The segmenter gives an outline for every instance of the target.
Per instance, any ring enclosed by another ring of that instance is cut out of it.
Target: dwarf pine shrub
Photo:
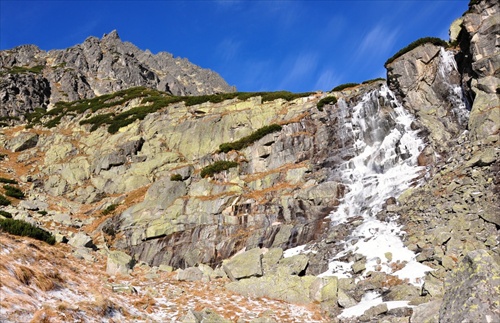
[[[6,218],[12,218],[12,214],[9,212],[2,210],[0,210],[0,215],[4,216]]]
[[[173,174],[170,176],[170,180],[173,181],[182,181],[183,178],[181,174]]]
[[[323,107],[326,105],[332,105],[336,103],[337,102],[337,98],[333,96],[329,96],[322,99],[317,103],[317,107],[319,111],[323,111]]]
[[[5,219],[0,219],[0,229],[11,234],[30,237],[42,241],[44,241],[51,245],[55,245],[55,237],[49,232],[45,230],[22,220],[17,220],[9,218]]]
[[[102,215],[107,215],[115,211],[118,206],[118,204],[112,204],[105,208],[102,212],[101,211]]]
[[[0,183],[8,184],[12,184],[16,185],[18,184],[17,181],[11,179],[0,177]]]
[[[359,85],[359,83],[345,83],[340,85],[339,85],[333,88],[332,91],[341,91],[345,89],[353,87]]]
[[[11,204],[11,201],[4,196],[5,195],[0,194],[0,205],[3,206],[7,206]]]
[[[436,37],[425,37],[417,40],[411,43],[405,47],[400,50],[386,61],[384,65],[386,67],[396,59],[408,52],[416,48],[417,47],[427,43],[430,43],[437,46],[441,46],[445,48],[449,48],[449,44],[446,41]]]
[[[256,141],[264,137],[265,135],[282,130],[282,126],[277,124],[272,124],[267,126],[260,128],[248,136],[242,138],[237,141],[228,143],[224,143],[219,146],[219,151],[226,153],[232,150],[240,150],[250,145]]]
[[[18,188],[10,185],[4,185],[3,187],[5,190],[5,195],[19,199],[23,199],[25,196],[23,192]]]
[[[215,174],[229,169],[238,166],[238,162],[228,161],[217,161],[205,167],[201,170],[200,176],[203,178],[207,177],[212,176]]]
[[[363,81],[361,84],[366,84],[378,81],[385,81],[385,78],[374,78],[376,79],[371,79]]]

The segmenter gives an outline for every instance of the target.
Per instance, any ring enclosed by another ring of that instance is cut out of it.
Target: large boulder
[[[262,252],[260,248],[255,248],[248,251],[236,255],[230,259],[224,260],[223,265],[224,270],[228,276],[232,280],[236,280],[249,277],[256,276],[263,276],[262,259]]]
[[[307,304],[311,302],[311,298],[310,289],[316,279],[320,279],[313,276],[304,276],[300,277],[295,275],[290,275],[285,271],[279,271],[279,272],[261,277],[252,277],[233,282],[226,285],[227,289],[248,297],[265,297],[273,299],[282,300],[288,302],[300,304]]]
[[[112,275],[121,274],[125,275],[130,273],[133,268],[135,264],[135,259],[129,255],[122,251],[110,251],[107,256],[107,265],[106,270],[107,274]]]
[[[96,247],[92,240],[92,238],[85,233],[83,232],[77,232],[69,239],[68,244],[72,246],[77,248],[82,247],[87,248],[96,249]]]
[[[38,144],[39,136],[40,135],[29,132],[22,132],[7,142],[6,147],[7,148],[11,150],[13,152],[18,152],[26,150],[34,147]]]

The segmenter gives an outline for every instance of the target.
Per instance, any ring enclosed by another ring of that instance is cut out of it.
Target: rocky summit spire
[[[104,34],[102,38],[102,41],[108,41],[117,40],[121,41],[120,37],[116,29],[107,34]]]

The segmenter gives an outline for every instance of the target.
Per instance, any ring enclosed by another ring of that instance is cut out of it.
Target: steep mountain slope
[[[146,87],[134,87],[89,99],[56,103],[51,110],[30,114],[29,123],[1,129],[0,176],[3,181],[16,180],[26,199],[7,198],[12,204],[1,208],[16,218],[37,224],[56,234],[58,245],[38,247],[55,259],[41,259],[46,271],[35,271],[32,258],[43,258],[34,247],[1,232],[2,258],[11,265],[0,267],[1,280],[13,278],[12,283],[0,285],[1,313],[9,321],[40,319],[42,315],[75,315],[76,309],[54,302],[53,288],[46,290],[42,299],[33,298],[33,290],[58,285],[68,298],[82,293],[80,311],[107,320],[142,320],[225,321],[279,322],[283,321],[494,322],[499,320],[500,145],[498,92],[500,52],[491,48],[491,38],[498,39],[500,4],[489,1],[472,1],[469,9],[454,26],[453,47],[441,41],[420,43],[387,62],[388,80],[375,80],[326,93],[230,93],[196,97],[178,96]],[[135,285],[139,295],[121,294],[120,288],[103,291],[110,304],[91,296],[75,271],[54,274],[54,264],[67,267],[90,265],[89,280]],[[182,296],[171,305],[160,291],[172,289],[200,301],[187,304]],[[20,311],[12,303],[22,298],[39,316]],[[208,300],[235,299],[218,307]],[[25,95],[35,102],[41,97],[30,92]],[[144,281],[161,287],[146,290]],[[20,270],[34,277],[23,281]],[[73,253],[68,261],[60,259],[64,253]],[[212,292],[197,297],[196,289]],[[34,255],[23,263],[22,253]],[[97,42],[103,48],[108,36]],[[257,311],[251,304],[270,310]],[[95,320],[82,314],[82,321]],[[186,306],[181,313],[173,307]],[[233,306],[252,309],[237,311]],[[214,312],[199,310],[209,306]],[[23,54],[15,59],[22,63]]]
[[[14,118],[23,118],[27,112],[33,112],[36,108],[49,109],[60,101],[72,101],[91,98],[100,95],[139,86],[153,88],[176,95],[196,95],[232,92],[236,89],[231,87],[215,72],[201,68],[191,63],[187,59],[175,58],[170,53],[162,52],[155,55],[148,51],[142,51],[129,42],[122,42],[115,30],[99,39],[95,37],[89,37],[81,44],[62,50],[43,51],[33,45],[20,46],[9,50],[0,51],[0,116],[7,120]]]

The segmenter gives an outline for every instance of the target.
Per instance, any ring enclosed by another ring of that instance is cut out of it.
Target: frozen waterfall
[[[351,108],[343,101],[339,101],[339,113],[344,119],[344,126],[340,136],[346,136],[343,141],[354,142],[353,157],[341,166],[340,172],[342,180],[347,186],[348,190],[337,210],[330,215],[332,231],[339,224],[348,222],[350,218],[359,217],[363,219],[362,224],[356,227],[350,235],[347,241],[343,241],[343,251],[334,256],[329,265],[329,270],[321,275],[350,276],[351,264],[338,260],[349,254],[361,254],[367,258],[366,272],[377,270],[398,275],[401,279],[408,278],[412,283],[420,284],[420,280],[430,268],[415,261],[415,254],[406,248],[401,241],[402,231],[395,221],[383,222],[376,219],[375,215],[381,210],[384,203],[389,197],[398,196],[413,183],[423,169],[417,166],[417,158],[425,145],[411,126],[413,119],[404,109],[387,86],[383,85],[380,89],[367,93],[358,104]],[[411,272],[393,273],[389,262],[405,262],[412,267]],[[391,255],[391,259],[386,259],[388,251]]]

